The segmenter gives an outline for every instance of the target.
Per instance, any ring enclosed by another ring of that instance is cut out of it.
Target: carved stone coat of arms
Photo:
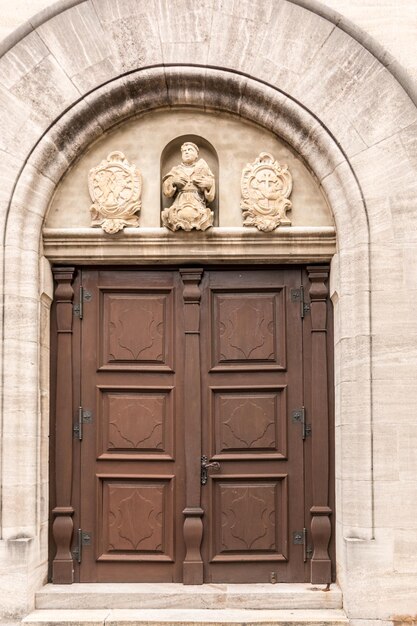
[[[241,207],[243,214],[245,226],[254,226],[263,232],[269,232],[281,225],[291,225],[291,221],[287,216],[287,211],[291,209],[293,203],[288,199],[292,190],[292,178],[287,165],[281,166],[273,156],[266,152],[261,152],[254,162],[249,164],[243,169],[241,181]]]
[[[141,208],[141,200],[142,180],[140,172],[134,164],[130,164],[122,152],[116,151],[111,153],[100,164],[90,170],[88,178],[89,191],[93,203],[90,209],[92,221],[90,226],[101,227],[106,232],[110,234],[116,233],[126,226],[137,227],[139,223],[138,214]]]

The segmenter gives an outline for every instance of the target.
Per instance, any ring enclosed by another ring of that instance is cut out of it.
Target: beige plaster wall
[[[241,227],[243,220],[240,205],[241,192],[240,187],[242,169],[263,151],[271,153],[282,164],[288,164],[293,177],[292,209],[288,214],[294,226],[333,226],[334,222],[324,197],[315,181],[300,158],[283,142],[267,130],[236,117],[221,113],[178,110],[169,110],[150,113],[128,122],[108,133],[79,158],[58,187],[47,216],[45,224],[46,228],[84,228],[90,226],[90,212],[91,200],[88,192],[87,179],[89,170],[100,163],[112,151],[122,151],[131,163],[136,163],[142,174],[143,184],[140,226],[158,228],[160,224],[161,173],[160,168],[161,154],[168,143],[182,135],[201,135],[211,143],[217,154],[219,162],[219,175],[218,186],[219,208],[218,225],[222,227]],[[178,152],[177,161],[182,161]]]

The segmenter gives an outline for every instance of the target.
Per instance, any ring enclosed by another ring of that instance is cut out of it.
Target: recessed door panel
[[[173,562],[174,549],[173,542],[174,520],[173,501],[174,477],[151,477],[146,476],[98,476],[99,482],[99,510],[102,522],[97,561],[164,561]]]
[[[174,431],[174,392],[173,388],[143,387],[98,387],[98,406],[101,418],[99,422],[99,458],[114,458],[117,454],[120,458],[133,459],[173,459],[174,455],[173,445]]]
[[[212,492],[213,529],[211,562],[233,562],[238,563],[244,561],[258,562],[271,561],[287,561],[288,549],[288,521],[287,476],[241,475],[222,478],[213,477]]]
[[[172,368],[173,343],[172,294],[155,291],[132,290],[114,291],[103,289],[100,294],[101,314],[102,323],[100,328],[101,342],[101,348],[100,369],[137,369],[141,370],[151,368],[164,370]]]
[[[285,369],[286,358],[285,351],[285,309],[283,305],[284,289],[269,290],[253,289],[237,289],[231,292],[212,290],[211,332],[213,340],[212,345],[212,370],[230,370]]]
[[[245,387],[219,388],[211,388],[211,420],[213,436],[214,459],[230,459],[244,455],[248,459],[259,459],[260,456],[281,458],[285,458],[287,446],[287,415],[286,386],[276,387],[253,386],[249,389]]]

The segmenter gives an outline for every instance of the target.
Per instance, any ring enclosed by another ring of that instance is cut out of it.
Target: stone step
[[[172,608],[181,609],[255,609],[259,610],[296,609],[342,609],[342,595],[340,589],[336,584],[332,584],[330,590],[326,591],[324,586],[315,586],[308,584],[208,584],[198,586],[187,586],[173,583],[155,584],[147,583],[139,584],[78,583],[71,585],[46,585],[36,593],[35,605],[37,609],[164,609]]]
[[[36,610],[22,620],[22,624],[35,624],[39,626],[174,626],[241,626],[348,626],[348,621],[343,610],[269,610],[223,609],[214,610],[206,609],[138,609],[88,610]]]

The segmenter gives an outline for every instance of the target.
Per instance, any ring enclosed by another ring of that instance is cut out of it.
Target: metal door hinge
[[[79,291],[79,302],[73,305],[73,314],[83,320],[83,307],[85,302],[90,302],[92,299],[92,294],[88,291],[82,286],[80,286]]]
[[[293,532],[293,545],[303,545],[303,559],[305,563],[312,555],[313,551],[311,547],[307,545],[307,529],[303,528],[301,531],[297,531]]]
[[[306,423],[306,412],[305,407],[300,407],[302,408],[292,411],[291,415],[293,423],[301,423],[302,427],[302,438],[304,441],[308,435],[309,437],[312,433],[312,429],[311,425]]]
[[[92,411],[88,410],[85,410],[80,406],[78,410],[77,422],[73,425],[73,431],[74,437],[81,441],[82,441],[83,437],[83,424],[92,424],[93,418]]]
[[[304,318],[306,313],[310,311],[310,304],[305,301],[305,295],[303,286],[299,287],[301,288],[291,289],[291,301],[300,303],[300,314],[302,319]]]
[[[83,529],[78,529],[76,539],[77,537],[77,542],[75,546],[72,551],[73,558],[79,563],[81,563],[82,557],[82,551],[84,546],[90,546],[92,543],[92,536],[90,532],[85,532],[81,530]]]

